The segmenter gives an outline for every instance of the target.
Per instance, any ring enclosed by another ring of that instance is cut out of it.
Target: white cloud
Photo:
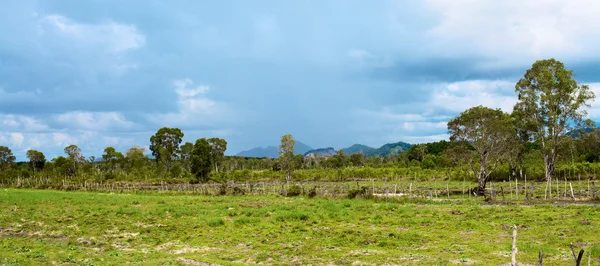
[[[207,92],[209,90],[209,86],[201,85],[200,85],[195,88],[190,88],[191,85],[192,87],[194,83],[191,79],[187,78],[186,79],[176,80],[171,84],[175,87],[175,92],[180,96],[178,97],[186,98],[193,97],[199,94],[203,94]]]
[[[102,131],[118,129],[132,129],[136,124],[127,120],[122,114],[115,112],[98,112],[76,111],[60,114],[55,117],[56,121],[70,129],[89,130]]]
[[[175,93],[178,95],[177,104],[178,111],[164,114],[156,114],[148,116],[149,120],[153,121],[157,124],[175,126],[213,126],[218,122],[222,122],[223,119],[228,116],[229,108],[223,103],[212,100],[205,95],[209,90],[209,86],[204,85],[194,86],[194,82],[187,77],[186,79],[176,80],[172,83]]]
[[[360,49],[350,49],[347,54],[349,57],[361,59],[366,58],[371,58],[374,56],[368,52],[368,51]]]
[[[38,131],[43,131],[48,129],[48,125],[44,124],[37,119],[33,117],[21,115],[5,114],[0,114],[0,130],[7,131],[23,131],[27,132]]]
[[[108,22],[100,24],[87,24],[77,23],[65,17],[54,14],[41,17],[38,27],[40,34],[52,33],[56,36],[62,37],[81,45],[101,47],[105,51],[109,53],[119,53],[139,48],[145,44],[145,36],[139,33],[136,27],[132,25],[128,25],[112,22]]]
[[[24,137],[22,133],[18,133],[14,132],[16,133],[11,133],[11,141],[12,145],[16,146],[17,147],[21,147],[23,143],[24,139]]]
[[[440,110],[444,110],[459,113],[471,107],[481,105],[492,108],[500,108],[506,112],[512,112],[513,107],[517,100],[516,94],[514,92],[514,82],[499,80],[472,80],[449,83],[444,83],[437,85],[432,94],[430,102],[426,103],[433,108]]]
[[[488,57],[493,57],[505,63],[512,61],[529,62],[534,59],[549,57],[583,57],[588,58],[600,51],[598,44],[600,33],[600,2],[593,0],[580,0],[572,1],[550,0],[543,1],[527,0],[483,1],[469,0],[427,0],[428,7],[439,17],[439,23],[428,32],[435,40],[430,44],[439,47],[461,47],[463,53],[470,54],[476,53]],[[447,54],[452,52],[447,49],[437,50]]]

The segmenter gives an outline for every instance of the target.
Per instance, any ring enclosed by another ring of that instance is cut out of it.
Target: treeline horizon
[[[586,110],[595,96],[588,86],[580,84],[573,79],[574,74],[555,59],[537,60],[514,87],[519,99],[511,113],[482,106],[475,106],[466,110],[448,122],[449,141],[445,140],[412,145],[408,150],[392,155],[367,157],[360,153],[346,154],[342,149],[329,157],[295,155],[293,135],[282,135],[278,158],[256,158],[223,155],[227,148],[227,140],[219,138],[200,138],[195,141],[182,143],[184,133],[178,128],[161,128],[151,137],[149,150],[153,158],[147,155],[144,147],[134,146],[123,153],[109,146],[104,151],[100,158],[84,156],[76,145],[70,145],[64,148],[65,155],[48,160],[41,151],[31,150],[27,151],[28,162],[17,163],[9,147],[0,146],[0,180],[37,177],[60,179],[65,178],[101,181],[118,180],[168,180],[194,182],[207,182],[273,180],[283,180],[290,182],[301,180],[338,180],[400,177],[421,179],[446,179],[477,181],[477,194],[484,194],[488,180],[520,179],[543,180],[549,183],[556,178],[595,178],[600,169],[600,138],[593,122],[587,118]]]

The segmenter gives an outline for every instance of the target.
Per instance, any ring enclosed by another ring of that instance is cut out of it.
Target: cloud
[[[513,106],[517,101],[517,97],[514,91],[515,82],[503,80],[471,80],[461,82],[443,83],[436,85],[431,95],[431,99],[428,104],[434,109],[448,111],[452,113],[458,113],[474,106],[481,105],[492,108],[499,108],[506,112],[512,112]]]
[[[541,58],[552,57],[567,58],[586,58],[593,57],[600,49],[597,44],[599,39],[600,29],[600,19],[597,15],[600,10],[600,2],[592,0],[570,1],[551,0],[542,2],[531,0],[485,1],[461,0],[452,1],[438,0],[427,0],[428,7],[438,18],[438,23],[427,32],[438,42],[431,45],[442,47],[447,47],[451,50],[437,50],[441,53],[455,52],[461,54],[476,54],[494,58],[493,64],[519,64]]]
[[[209,86],[205,85],[194,86],[193,80],[186,78],[187,79],[176,80],[172,82],[172,86],[177,96],[176,107],[177,105],[177,112],[160,113],[147,116],[149,120],[160,126],[170,125],[171,126],[199,128],[210,128],[215,129],[227,119],[229,115],[229,108],[223,103],[211,99],[206,96],[209,90]]]
[[[63,38],[68,41],[73,42],[78,46],[86,46],[94,48],[97,52],[98,49],[108,53],[120,53],[139,48],[145,44],[145,36],[139,33],[137,29],[134,25],[126,25],[113,22],[109,22],[98,24],[85,24],[75,22],[68,18],[54,14],[42,16],[39,20],[38,34],[42,36],[48,35],[52,38]]]
[[[49,129],[48,125],[44,124],[39,120],[31,116],[18,115],[8,114],[0,114],[0,131],[23,131],[30,132],[45,131]]]
[[[209,86],[201,85],[195,88],[189,88],[189,86],[193,86],[193,82],[191,79],[187,78],[188,79],[177,80],[173,81],[173,86],[175,87],[175,91],[179,97],[186,98],[194,97],[195,96],[199,94],[203,94],[207,92],[209,90]]]
[[[56,115],[55,120],[62,126],[71,129],[102,131],[119,131],[131,129],[135,127],[135,123],[129,121],[121,114],[117,112],[98,112],[76,111]]]
[[[12,145],[13,145],[17,147],[21,147],[23,143],[24,137],[22,133],[11,133],[11,141]]]

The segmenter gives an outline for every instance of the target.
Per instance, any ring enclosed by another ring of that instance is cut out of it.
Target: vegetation
[[[125,263],[159,265],[215,263],[220,265],[253,264],[287,264],[340,265],[361,264],[429,265],[472,264],[498,265],[510,261],[511,225],[517,224],[519,232],[517,260],[521,263],[535,264],[540,249],[545,254],[544,261],[547,265],[562,265],[573,264],[568,249],[571,242],[575,247],[593,251],[592,266],[599,263],[600,247],[596,236],[600,233],[600,208],[585,205],[573,206],[536,205],[532,206],[506,205],[492,205],[471,201],[461,203],[370,199],[338,199],[268,196],[230,196],[214,197],[150,193],[142,194],[116,194],[2,189],[0,195],[0,264],[9,265],[67,264],[90,265],[112,265]]]

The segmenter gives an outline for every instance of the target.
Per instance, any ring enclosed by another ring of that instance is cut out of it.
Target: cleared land
[[[144,194],[116,194],[89,192],[67,192],[40,190],[2,189],[0,193],[0,264],[13,265],[57,264],[90,265],[119,265],[125,263],[151,265],[206,265],[212,263],[227,265],[244,264],[315,264],[357,265],[366,264],[421,265],[474,264],[499,265],[510,261],[511,225],[518,224],[518,261],[531,264],[537,262],[538,251],[543,249],[546,265],[565,265],[573,263],[568,243],[592,251],[592,264],[600,262],[600,207],[591,204],[579,205],[546,204],[530,205],[503,204],[489,205],[476,199],[455,202],[397,199],[338,199],[268,196],[203,196],[148,192]]]

